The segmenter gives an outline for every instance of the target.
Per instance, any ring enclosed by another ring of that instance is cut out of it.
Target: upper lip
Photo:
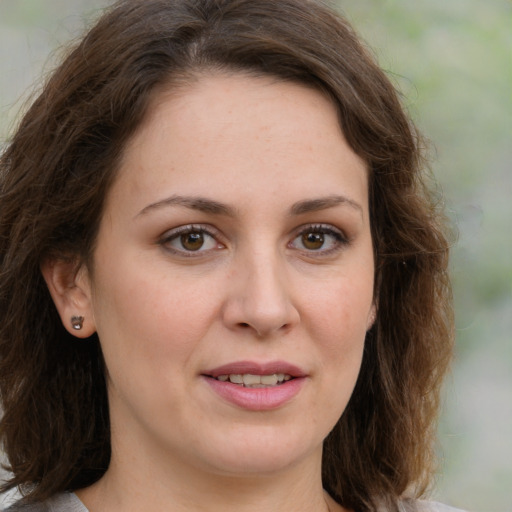
[[[280,373],[289,375],[293,377],[305,377],[306,373],[296,365],[283,361],[273,361],[261,363],[250,361],[238,361],[223,365],[207,371],[202,374],[216,378],[222,375],[242,374],[263,375],[279,374]]]

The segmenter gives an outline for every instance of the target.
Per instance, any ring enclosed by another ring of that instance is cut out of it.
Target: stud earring
[[[73,329],[76,330],[81,330],[83,326],[84,317],[82,316],[72,316],[71,319],[71,324]]]

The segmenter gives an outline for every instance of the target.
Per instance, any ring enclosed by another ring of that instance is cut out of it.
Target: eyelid
[[[167,245],[181,235],[189,233],[202,233],[213,238],[218,245],[225,246],[223,242],[218,239],[222,237],[220,231],[208,224],[186,224],[166,231],[163,235],[158,238],[157,243],[163,247],[167,251],[173,254],[185,257],[198,257],[203,256],[215,249],[210,249],[194,251],[180,250]],[[220,246],[215,248],[220,250]]]
[[[329,235],[334,237],[336,241],[335,247],[328,249],[309,250],[307,249],[297,249],[311,257],[320,257],[318,258],[329,256],[337,253],[349,245],[351,241],[349,237],[340,229],[331,224],[319,223],[305,224],[301,226],[294,231],[292,238],[288,245],[290,247],[295,240],[300,236],[306,233],[319,233]]]

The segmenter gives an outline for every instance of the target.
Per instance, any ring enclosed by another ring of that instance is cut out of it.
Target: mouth
[[[263,363],[248,361],[240,361],[227,364],[202,373],[211,390],[223,400],[240,409],[257,412],[279,409],[295,399],[306,385],[308,374],[296,366],[284,361],[275,361]]]
[[[275,361],[264,363],[260,363],[249,361],[240,361],[227,364],[203,373],[203,376],[217,381],[221,383],[233,384],[240,387],[249,388],[269,388],[281,386],[294,380],[306,377],[306,373],[298,367],[284,361]]]
[[[221,374],[216,377],[212,377],[221,382],[229,382],[243,387],[252,388],[269,388],[278,386],[295,378],[291,374],[281,373],[265,374],[263,375],[247,373],[239,374],[234,374]]]

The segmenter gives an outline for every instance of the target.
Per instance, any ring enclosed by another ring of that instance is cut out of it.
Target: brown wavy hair
[[[84,342],[74,338],[63,328],[40,271],[41,262],[53,258],[90,261],[106,195],[114,179],[126,143],[140,125],[155,91],[211,71],[256,73],[312,86],[328,96],[338,108],[341,127],[350,146],[368,165],[371,224],[375,255],[375,299],[378,306],[377,320],[367,336],[360,375],[348,407],[324,443],[323,486],[342,506],[359,511],[373,511],[384,505],[391,511],[398,510],[400,498],[420,496],[427,487],[433,468],[433,444],[440,386],[452,352],[452,316],[450,284],[447,274],[448,245],[443,218],[429,172],[425,170],[422,139],[402,108],[397,92],[344,18],[318,0],[124,0],[111,7],[83,39],[73,47],[24,116],[0,159],[0,389],[3,414],[0,424],[0,437],[12,476],[3,486],[3,491],[19,486],[28,501],[42,500],[59,491],[81,489],[99,480],[108,467],[110,456],[109,416],[102,354],[96,334]]]

